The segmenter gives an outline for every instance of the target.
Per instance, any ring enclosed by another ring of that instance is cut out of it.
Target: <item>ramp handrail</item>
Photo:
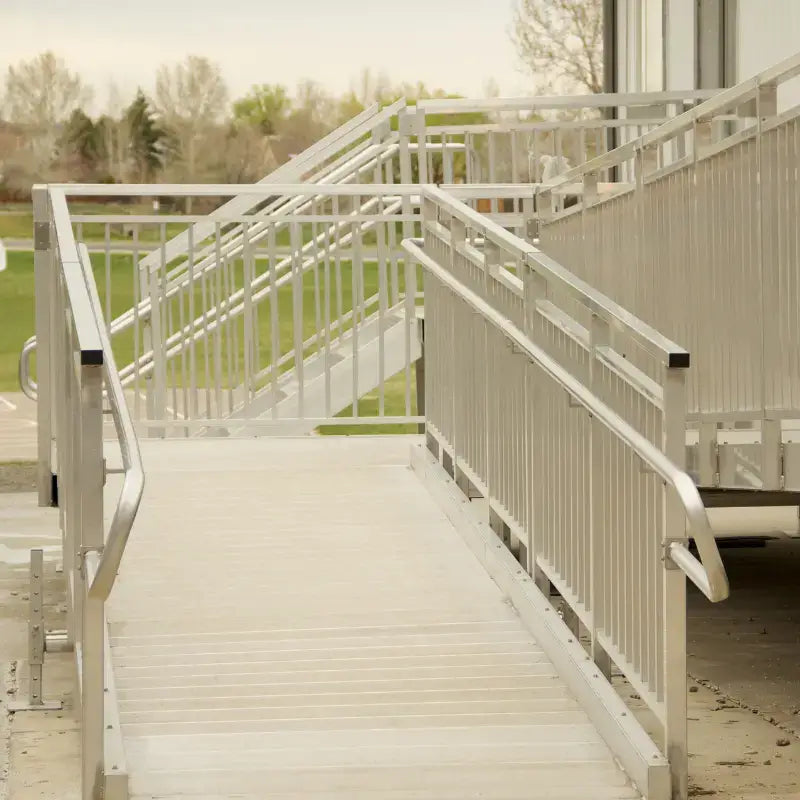
[[[103,756],[107,740],[121,734],[105,725],[106,684],[105,677],[106,622],[104,609],[142,498],[145,476],[133,422],[124,397],[86,249],[75,244],[64,190],[35,187],[37,208],[45,194],[50,217],[52,271],[37,274],[37,293],[46,296],[47,315],[37,315],[37,333],[47,344],[52,367],[41,370],[40,381],[53,379],[44,396],[52,398],[51,408],[41,409],[39,413],[55,417],[47,426],[55,433],[59,496],[64,534],[64,569],[67,579],[68,635],[74,643],[78,665],[82,729],[82,797],[86,800],[101,795],[107,775],[119,776],[119,766],[107,765]],[[106,474],[103,440],[104,398],[116,431],[122,463],[123,481],[107,536],[104,529],[103,492]]]
[[[36,401],[38,397],[38,385],[32,378],[30,374],[30,359],[36,348],[37,341],[35,335],[28,338],[25,342],[21,351],[18,366],[18,376],[19,384],[23,393],[31,400]]]
[[[407,239],[403,246],[424,268],[468,303],[473,309],[490,322],[521,351],[533,360],[569,393],[571,398],[582,406],[635,452],[646,466],[651,468],[673,488],[680,499],[687,518],[689,535],[695,540],[702,559],[698,561],[682,543],[673,542],[668,545],[666,553],[711,602],[719,602],[729,597],[729,584],[703,502],[695,484],[687,473],[679,468],[649,441],[601,401],[583,384],[551,358],[515,325],[474,292],[443,269],[414,242]],[[675,353],[685,352],[677,347]]]
[[[86,246],[80,245],[79,255],[94,314],[97,319],[104,359],[105,392],[119,444],[124,479],[95,576],[90,585],[89,594],[105,601],[110,595],[138,509],[144,489],[145,475],[139,446],[131,414],[127,405],[106,327],[103,321],[103,313]]]

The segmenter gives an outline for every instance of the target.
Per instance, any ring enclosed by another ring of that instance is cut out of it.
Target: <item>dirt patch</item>
[[[0,493],[19,492],[29,492],[36,491],[37,485],[37,462],[22,461],[0,462]]]

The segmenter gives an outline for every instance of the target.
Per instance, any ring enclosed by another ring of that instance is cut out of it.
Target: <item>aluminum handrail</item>
[[[299,155],[282,165],[261,180],[258,185],[267,189],[282,181],[302,180],[303,174],[318,167],[325,161],[343,149],[356,142],[384,119],[390,117],[405,105],[405,100],[401,100],[386,109],[381,110],[376,102],[355,117],[313,144]],[[212,232],[216,217],[249,210],[253,204],[245,192],[231,192],[231,199],[210,214],[207,222],[194,225],[191,230],[195,241],[199,241]],[[190,235],[185,231],[167,241],[165,251],[168,261],[181,253],[188,243]],[[146,267],[150,267],[156,260],[155,256],[151,261],[146,258]]]
[[[165,340],[168,358],[182,351],[188,335],[192,337],[188,341],[199,341],[204,337],[214,332],[218,324],[236,317],[243,313],[245,292],[243,288],[231,293],[223,303],[188,322],[181,331],[173,334]],[[292,256],[283,259],[275,265],[276,276],[273,284],[269,282],[269,275],[265,273],[253,280],[250,285],[252,293],[251,302],[259,303],[266,299],[271,291],[288,285],[294,277],[291,272]],[[132,362],[120,371],[120,377],[125,387],[134,379],[137,363],[142,376],[152,369],[153,350],[141,354],[136,362]],[[352,232],[340,237],[338,245],[329,247],[329,253],[334,254],[349,244],[353,237]],[[311,271],[315,263],[314,257],[304,258],[299,266],[299,274],[303,275]],[[386,205],[383,213],[388,216],[399,210],[400,202]],[[117,326],[116,321],[111,326],[111,333],[115,334],[128,326]],[[360,230],[366,231],[374,227],[374,222],[361,223]],[[299,252],[301,256],[309,249],[314,240],[301,248]],[[347,216],[343,216],[342,221],[347,223]]]
[[[107,397],[120,448],[124,477],[117,506],[114,513],[103,550],[98,562],[95,575],[89,586],[89,595],[105,601],[110,595],[138,509],[144,489],[145,477],[141,455],[131,415],[124,397],[123,389],[116,366],[110,341],[103,318],[102,308],[91,268],[88,250],[83,243],[79,248],[80,263],[94,315],[97,320],[103,354],[104,373]]]
[[[546,192],[582,177],[583,175],[611,168],[631,159],[640,149],[649,148],[668,141],[678,134],[692,129],[695,123],[705,121],[717,114],[727,111],[751,98],[762,86],[781,83],[800,75],[800,51],[756,75],[728,89],[721,91],[693,108],[665,122],[653,130],[641,135],[627,143],[572,168],[547,183],[539,190]]]
[[[660,450],[609,407],[530,339],[524,332],[477,294],[439,265],[411,240],[403,240],[403,248],[428,271],[486,319],[555,381],[579,404],[623,442],[651,469],[672,486],[684,509],[690,534],[696,544],[700,557],[699,561],[682,543],[672,542],[667,546],[666,553],[676,566],[713,602],[722,601],[730,595],[728,580],[702,500],[696,486],[688,474],[679,468]]]
[[[302,195],[281,196],[279,202],[274,203],[263,212],[253,216],[253,229],[247,232],[250,245],[261,241],[261,237],[266,233],[270,221],[287,210],[298,213],[324,195],[315,196],[305,199]],[[194,255],[198,260],[192,267],[195,279],[208,270],[215,268],[217,256],[234,257],[242,252],[241,225],[233,235],[225,241],[219,253],[199,251]],[[377,160],[383,157],[383,152],[372,153],[366,152],[367,160],[362,166],[345,164],[319,180],[318,185],[326,187],[330,185],[350,185],[342,183],[352,178],[352,170],[368,168]],[[141,320],[149,315],[151,308],[151,297],[141,299],[136,309],[128,309],[112,321],[111,326],[112,334],[116,334],[132,326],[137,313]],[[174,274],[168,276],[185,283],[188,272],[185,265],[181,265]],[[181,283],[177,283],[169,289],[165,300],[181,289]],[[145,257],[140,263],[141,268],[148,269]],[[276,230],[286,224],[279,221],[276,225]],[[328,184],[330,180],[341,181],[341,184]],[[216,221],[224,225],[226,220],[221,218]],[[160,246],[153,251],[160,254]],[[356,158],[362,157],[365,153],[361,153]],[[345,168],[352,169],[348,173]]]
[[[385,194],[411,195],[419,190],[419,186],[392,183],[356,184],[324,184],[292,183],[269,184],[84,184],[55,183],[49,185],[51,189],[58,190],[71,197],[110,196],[150,196],[157,195],[163,197],[217,197],[241,195],[266,197],[276,195],[291,195],[300,197],[369,195],[374,193]]]
[[[36,347],[36,336],[31,336],[24,344],[20,356],[18,366],[18,376],[20,387],[25,396],[34,401],[38,400],[38,384],[30,377],[30,358]]]
[[[107,622],[105,605],[116,578],[117,571],[140,504],[144,486],[144,472],[133,424],[124,398],[86,246],[76,245],[64,191],[37,188],[37,199],[49,205],[48,222],[52,233],[53,275],[37,275],[37,293],[43,293],[48,313],[36,320],[40,331],[57,350],[52,387],[45,372],[41,375],[45,398],[52,396],[55,402],[40,405],[40,420],[56,412],[55,428],[47,419],[47,434],[40,427],[40,438],[55,430],[58,461],[62,531],[70,635],[75,649],[82,730],[81,761],[81,797],[88,799],[102,792],[107,763],[113,763],[112,771],[120,769],[105,746],[107,724],[103,721],[110,702],[115,702],[105,678]],[[106,475],[103,438],[104,396],[109,403],[123,463],[124,478],[108,533],[104,516],[103,486]],[[37,214],[42,214],[42,202],[37,203]]]
[[[250,185],[232,184],[208,184],[196,185],[186,184],[156,185],[134,184],[120,184],[108,187],[116,195],[146,196],[156,194],[161,196],[238,195],[248,194],[265,195],[279,194],[293,201],[321,199],[327,196],[364,197],[380,194],[395,197],[407,197],[413,201],[420,188],[415,185],[389,184],[369,184],[321,183],[317,184],[284,184],[278,185],[254,184]],[[37,385],[30,376],[30,358],[35,349],[36,342],[35,335],[26,341],[20,354],[18,373],[21,389],[26,396],[35,401],[38,396]],[[91,196],[102,195],[102,185],[51,184],[50,188],[67,196]],[[129,309],[111,322],[111,333],[115,335],[134,325],[135,314]],[[150,299],[146,298],[139,303],[139,310],[143,315],[149,312]],[[140,264],[144,266],[144,258]]]

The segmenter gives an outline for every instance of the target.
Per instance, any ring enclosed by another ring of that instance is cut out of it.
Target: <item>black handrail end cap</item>
[[[102,366],[104,362],[102,349],[98,350],[94,349],[88,350],[81,350],[80,359],[81,365],[92,366]]]
[[[690,365],[690,353],[685,351],[681,352],[673,352],[669,353],[668,364],[669,368],[688,368]]]

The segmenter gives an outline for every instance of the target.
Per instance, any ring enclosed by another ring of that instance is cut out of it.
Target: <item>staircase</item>
[[[383,316],[375,313],[346,332],[328,349],[319,351],[305,358],[300,365],[284,373],[274,383],[259,390],[236,411],[230,415],[230,419],[289,419],[297,422],[290,429],[295,434],[311,433],[318,425],[318,421],[336,416],[418,360],[422,354],[418,325],[408,321],[402,308]]]

